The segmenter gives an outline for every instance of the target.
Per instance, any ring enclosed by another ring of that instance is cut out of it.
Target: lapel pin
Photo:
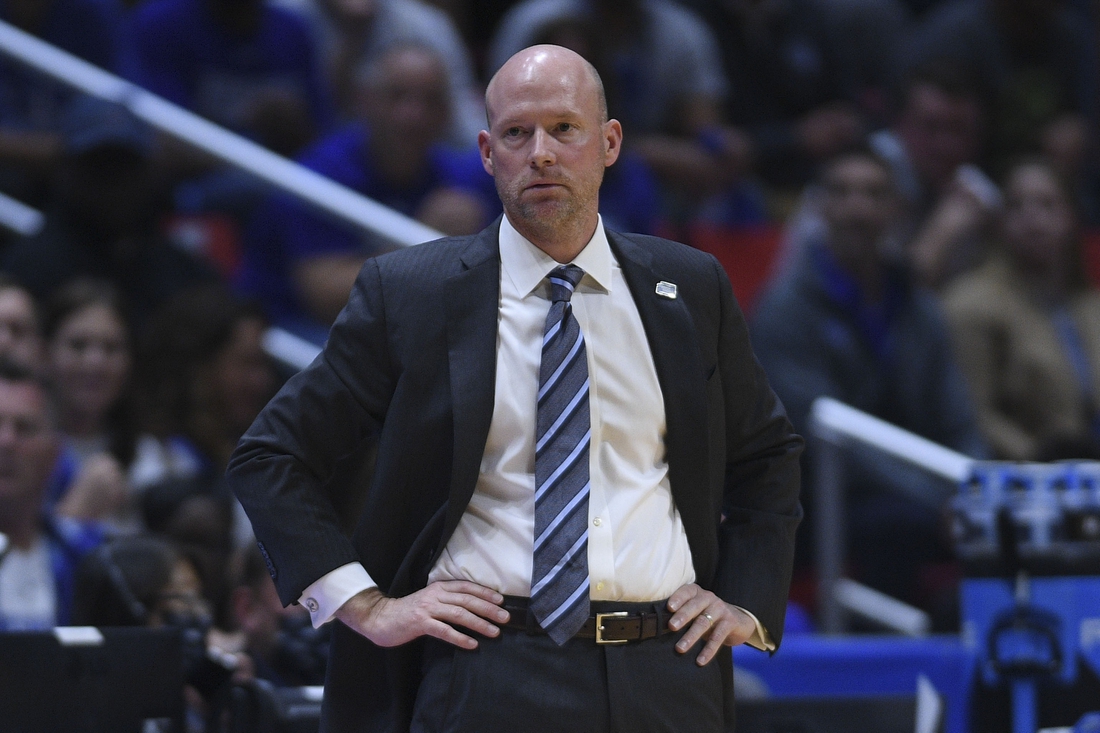
[[[673,300],[677,298],[677,288],[676,284],[665,281],[661,281],[656,284],[655,292],[658,296]]]

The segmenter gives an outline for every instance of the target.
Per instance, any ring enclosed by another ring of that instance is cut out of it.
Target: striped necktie
[[[570,303],[573,292],[584,273],[575,265],[557,267],[549,276],[552,303],[546,320],[540,369],[536,426],[536,480],[533,570],[530,608],[544,630],[560,645],[577,633],[589,616],[588,530],[590,417],[588,372],[585,343]]]

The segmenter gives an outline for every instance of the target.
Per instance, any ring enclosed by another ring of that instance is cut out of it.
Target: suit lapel
[[[473,493],[491,421],[494,403],[500,282],[500,265],[497,235],[499,220],[472,240],[461,256],[463,270],[443,283],[443,294],[447,309],[446,329],[453,410],[454,438],[451,484],[446,517],[436,556],[454,531]]]
[[[701,573],[708,567],[714,520],[707,497],[709,462],[707,404],[705,388],[706,378],[695,326],[685,303],[690,283],[677,283],[681,296],[673,299],[656,295],[657,284],[671,276],[658,271],[652,253],[622,235],[608,231],[608,238],[636,304],[649,344],[663,396],[667,424],[666,445],[671,491],[687,532],[697,571]]]

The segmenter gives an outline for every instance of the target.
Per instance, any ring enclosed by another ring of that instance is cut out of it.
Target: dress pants
[[[704,668],[694,662],[702,644],[681,655],[673,648],[683,632],[622,644],[598,645],[591,639],[572,639],[559,648],[548,636],[505,628],[497,638],[479,638],[479,647],[469,652],[434,639],[426,639],[423,672],[410,733],[687,733],[733,733],[731,666],[716,659]]]

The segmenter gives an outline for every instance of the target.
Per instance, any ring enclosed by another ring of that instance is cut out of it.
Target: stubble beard
[[[530,239],[538,239],[548,242],[575,237],[579,234],[570,230],[584,227],[589,207],[598,211],[598,194],[603,172],[602,167],[598,173],[596,183],[590,187],[585,184],[578,192],[576,182],[562,182],[567,185],[568,195],[564,198],[555,200],[523,201],[523,188],[521,183],[506,185],[497,180],[498,195],[513,225]]]

